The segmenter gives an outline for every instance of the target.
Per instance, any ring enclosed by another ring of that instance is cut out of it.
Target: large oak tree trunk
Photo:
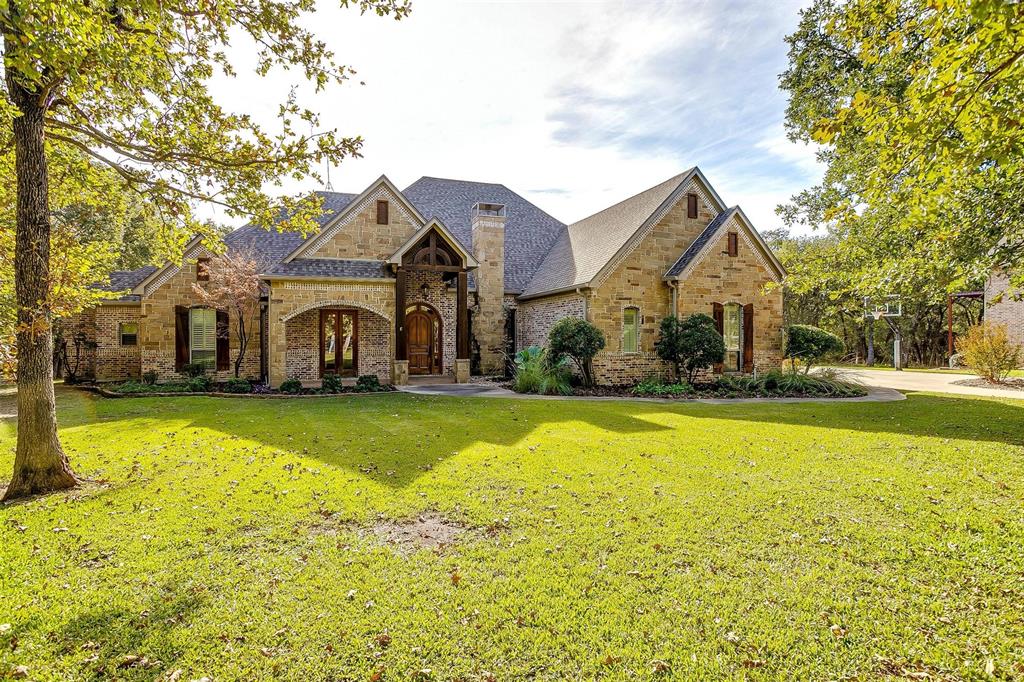
[[[13,476],[2,499],[7,500],[28,495],[73,487],[78,483],[58,440],[53,382],[53,344],[50,313],[48,303],[50,235],[51,229],[48,202],[48,181],[44,139],[44,106],[35,95],[19,86],[8,70],[8,91],[23,114],[12,121],[16,153],[17,201],[15,259],[15,280],[18,311],[17,347],[17,388],[18,434]]]

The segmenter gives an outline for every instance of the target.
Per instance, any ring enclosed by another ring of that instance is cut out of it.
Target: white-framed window
[[[191,363],[203,365],[209,371],[214,371],[216,367],[216,347],[217,343],[216,316],[216,310],[211,308],[194,308],[189,311],[190,331],[190,342],[189,346]]]
[[[138,343],[138,338],[139,324],[134,322],[119,323],[119,341],[121,346],[136,346]]]
[[[743,306],[738,303],[726,303],[723,308],[723,339],[725,343],[725,354],[723,362],[723,369],[727,372],[737,372],[742,370],[743,335]]]
[[[623,310],[622,353],[637,353],[639,349],[639,332],[640,320],[639,309],[635,307],[628,307]]]

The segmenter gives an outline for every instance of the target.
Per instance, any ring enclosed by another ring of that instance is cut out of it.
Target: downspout
[[[667,282],[671,289],[671,315],[678,318],[678,297],[677,282],[671,280]]]
[[[577,287],[575,291],[579,295],[580,295],[583,301],[583,319],[589,321],[588,299],[583,293],[584,287]]]

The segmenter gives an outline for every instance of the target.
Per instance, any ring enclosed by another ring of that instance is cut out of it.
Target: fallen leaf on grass
[[[655,660],[651,662],[652,670],[652,674],[664,674],[669,673],[671,669],[669,664],[662,660]]]
[[[743,667],[746,668],[751,669],[763,667],[766,663],[766,661],[762,659],[747,659],[742,662]]]

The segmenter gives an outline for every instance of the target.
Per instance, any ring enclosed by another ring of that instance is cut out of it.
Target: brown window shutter
[[[712,304],[713,306],[713,318],[716,329],[721,336],[724,331],[724,306],[720,303],[716,302]],[[714,364],[713,369],[714,373],[719,374],[723,373],[723,362],[721,361]]]
[[[728,254],[730,257],[734,257],[738,256],[738,234],[735,232],[728,232]]]
[[[377,209],[376,223],[380,225],[385,225],[389,224],[389,205],[387,200],[379,200],[376,205]]]
[[[189,339],[189,309],[185,306],[175,306],[175,370],[180,371],[183,365],[188,363],[190,358]]]
[[[216,365],[217,371],[221,371],[228,370],[230,365],[229,352],[229,318],[227,310],[216,310]]]
[[[753,304],[747,304],[743,306],[743,373],[752,373],[754,368],[753,359],[754,329],[753,325],[754,317],[754,311]]]
[[[698,205],[697,196],[694,192],[687,194],[687,218],[698,218]]]

